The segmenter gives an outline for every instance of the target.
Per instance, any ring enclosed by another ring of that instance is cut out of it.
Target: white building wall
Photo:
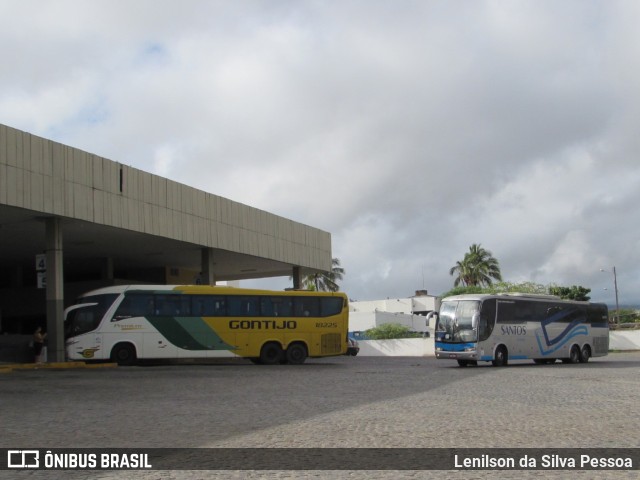
[[[385,324],[400,324],[416,332],[428,332],[433,333],[426,324],[426,316],[413,313],[417,312],[433,311],[439,309],[440,301],[438,297],[426,295],[413,297],[367,301],[350,302],[349,332],[363,332],[369,329]]]
[[[399,324],[408,327],[411,331],[420,332],[429,332],[432,334],[432,329],[427,328],[425,316],[408,314],[381,312],[350,312],[349,319],[349,332],[363,332],[369,329],[377,327],[384,324]]]

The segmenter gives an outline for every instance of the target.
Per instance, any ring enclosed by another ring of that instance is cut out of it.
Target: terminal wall
[[[331,269],[331,237],[327,232],[215,195],[55,142],[0,124],[0,204],[116,227],[191,243],[275,260],[295,265],[326,271]]]

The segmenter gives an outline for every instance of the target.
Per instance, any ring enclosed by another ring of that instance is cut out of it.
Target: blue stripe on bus
[[[588,330],[586,326],[582,325],[581,326],[577,326],[569,332],[563,332],[563,341],[549,349],[545,350],[537,331],[535,336],[538,344],[540,353],[544,356],[553,353],[558,350],[564,346],[573,338],[579,335],[588,335]]]
[[[508,359],[511,360],[526,360],[532,358],[526,355],[509,355]],[[480,357],[481,362],[482,361],[491,361],[496,359],[491,355],[484,355]]]
[[[454,352],[463,351],[469,348],[475,348],[476,344],[471,342],[467,343],[454,343],[456,344],[441,342],[436,342],[436,348],[440,348],[444,351],[450,351]]]

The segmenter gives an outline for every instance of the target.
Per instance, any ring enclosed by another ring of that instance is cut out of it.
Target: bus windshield
[[[467,342],[473,342],[477,341],[477,326],[473,324],[473,318],[475,314],[479,313],[479,308],[480,302],[467,300],[461,301],[448,301],[442,303],[436,328],[436,333],[438,341],[454,343]]]
[[[69,311],[65,320],[65,338],[67,338],[90,332],[97,329],[106,312],[120,294],[104,294],[102,295],[89,296],[79,299],[77,303],[77,308],[73,308]]]

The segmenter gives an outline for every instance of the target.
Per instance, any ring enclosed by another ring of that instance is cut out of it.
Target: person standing
[[[47,334],[42,331],[42,327],[38,326],[33,336],[33,345],[35,357],[35,363],[42,364],[41,358],[43,347],[44,349],[44,344]]]

